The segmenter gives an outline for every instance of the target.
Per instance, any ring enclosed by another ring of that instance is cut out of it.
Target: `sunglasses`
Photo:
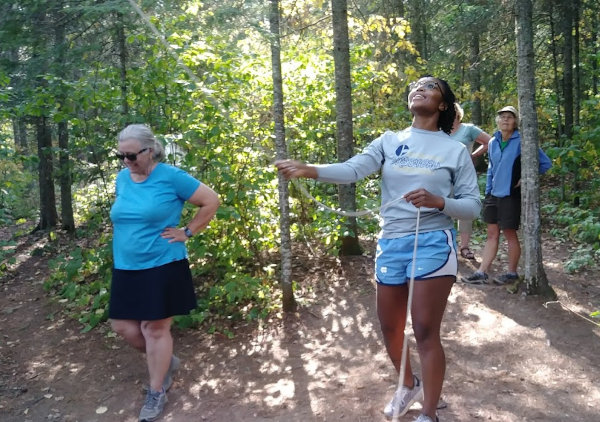
[[[412,91],[419,88],[422,88],[429,91],[433,90],[437,87],[440,91],[441,93],[441,88],[440,88],[438,83],[433,81],[416,81],[409,84],[409,90]]]
[[[116,153],[116,157],[120,160],[124,160],[126,158],[130,161],[136,161],[138,155],[148,150],[150,148],[145,148],[136,153],[123,153],[125,154]]]

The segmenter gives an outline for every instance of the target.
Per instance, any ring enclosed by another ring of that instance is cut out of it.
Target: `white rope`
[[[403,345],[401,359],[401,363],[397,388],[397,390],[402,388],[406,369],[406,363],[408,352],[408,336],[406,332],[409,318],[411,314],[412,303],[414,287],[418,241],[420,218],[420,208],[417,208],[417,213],[414,243],[412,261],[411,274],[408,289],[408,294],[406,314]],[[399,406],[393,406],[393,411],[392,420],[397,421],[399,417]]]
[[[600,327],[600,323],[597,322],[580,314],[576,311],[564,304],[560,301],[550,301],[543,304],[543,305],[547,310],[549,304],[558,304],[563,308],[590,323],[598,327]]]
[[[292,182],[301,193],[305,196],[310,199],[314,202],[320,207],[327,211],[335,213],[341,216],[348,217],[358,217],[383,211],[384,209],[401,200],[405,198],[403,195],[393,200],[386,203],[385,205],[371,209],[368,209],[356,211],[348,211],[337,209],[332,208],[321,202],[317,199],[301,184],[296,179],[292,179]]]

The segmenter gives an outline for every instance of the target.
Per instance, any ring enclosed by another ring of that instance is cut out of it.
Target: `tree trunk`
[[[573,42],[572,30],[573,22],[573,15],[572,0],[563,0],[561,3],[561,31],[563,38],[563,43],[562,47],[563,53],[563,94],[565,121],[564,128],[564,132],[568,140],[572,139],[573,130],[573,56],[572,52]]]
[[[71,165],[69,149],[68,121],[62,121],[58,123],[58,143],[60,151],[59,154],[59,180],[61,196],[61,220],[63,229],[70,233],[75,232],[75,226],[72,202],[72,180]]]
[[[594,96],[598,94],[598,78],[599,70],[598,66],[600,49],[599,47],[600,43],[600,39],[598,35],[600,32],[599,28],[600,24],[599,19],[594,19],[592,23],[591,34],[591,40],[590,40],[592,56],[591,65],[592,87],[592,93]]]
[[[420,57],[424,60],[428,60],[427,27],[425,20],[424,13],[425,7],[422,0],[411,0],[410,4],[411,6],[410,13],[411,11],[411,17],[410,21],[412,30],[414,35],[414,41],[415,47],[419,53]]]
[[[384,15],[389,16],[404,17],[405,13],[405,9],[404,7],[403,0],[383,0],[382,4],[384,12]]]
[[[28,152],[27,132],[27,128],[26,123],[24,118],[20,117],[16,117],[12,119],[13,127],[13,133],[15,144],[15,148],[17,152],[24,154]]]
[[[480,59],[480,43],[479,32],[475,31],[471,33],[470,40],[470,51],[468,76],[471,88],[472,102],[471,120],[475,125],[480,126],[483,124],[483,119],[481,101],[481,88]],[[486,160],[483,154],[474,159],[475,168],[479,171],[485,171],[487,168]],[[472,148],[477,148],[479,144],[475,144]]]
[[[478,126],[483,125],[483,120],[481,102],[481,79],[479,62],[480,64],[480,51],[479,32],[474,32],[471,34],[470,47],[469,79],[471,87],[471,91],[473,98],[473,103],[471,117],[472,122]]]
[[[62,119],[58,124],[59,166],[59,172],[58,172],[61,197],[61,216],[62,226],[68,233],[73,233],[75,229],[72,200],[72,179],[69,146],[68,122]],[[63,80],[66,74],[65,67],[65,50],[67,47],[67,41],[65,35],[66,18],[63,11],[64,0],[56,1],[56,15],[55,34],[56,52],[55,56],[57,75]],[[67,99],[63,88],[58,95],[59,111],[63,111]]]
[[[39,162],[38,167],[39,192],[40,196],[40,220],[38,228],[44,230],[56,227],[58,219],[55,199],[55,189],[53,177],[53,159],[51,129],[48,125],[48,118],[49,112],[43,105],[38,111],[34,119],[36,128],[37,150]],[[48,69],[46,48],[48,47],[47,36],[44,30],[49,28],[45,9],[37,11],[33,17],[33,60],[38,60],[40,69]],[[43,92],[47,92],[48,86],[47,82],[40,74],[44,71],[40,71],[35,79],[36,90]]]
[[[580,58],[580,34],[579,30],[580,0],[573,0],[573,25],[575,29],[575,35],[573,39],[574,70],[574,122],[575,126],[579,126],[580,122],[581,100]]]
[[[44,230],[56,227],[58,218],[56,208],[53,175],[52,144],[50,129],[47,124],[47,118],[43,116],[36,118],[36,126],[38,149],[39,165],[38,165],[40,200],[40,219],[39,228]]]
[[[275,133],[276,153],[277,159],[287,159],[287,152],[285,134],[284,107],[280,49],[280,26],[279,21],[280,17],[279,0],[270,0],[271,7],[270,12],[271,51],[272,63],[273,95],[273,110]],[[292,276],[292,258],[289,211],[289,197],[288,182],[280,173],[278,179],[279,204],[280,216],[281,246],[280,252],[281,256],[281,270],[282,306],[284,311],[289,312],[295,310],[296,304],[293,293]]]
[[[336,125],[338,152],[338,159],[341,163],[352,157],[354,150],[352,112],[351,82],[349,44],[346,0],[332,0],[333,40],[334,53],[336,104]],[[363,252],[358,241],[358,226],[355,217],[345,219],[340,255],[359,255]],[[355,184],[350,185],[339,185],[339,205],[342,210],[356,210],[356,191]]]
[[[557,116],[556,121],[557,125],[556,134],[559,146],[564,146],[562,119],[561,107],[561,103],[560,80],[558,70],[558,54],[557,52],[558,48],[556,38],[554,17],[554,8],[551,1],[549,4],[549,12],[550,26],[552,45],[552,59],[554,79],[554,84],[555,94],[557,99],[556,104],[556,110]],[[564,172],[562,170],[560,176],[561,202],[566,199],[566,178]]]
[[[521,185],[525,262],[525,270],[524,275],[527,294],[540,294],[547,297],[556,298],[555,293],[549,284],[543,265],[543,261],[541,245],[541,221],[539,203],[539,188],[538,123],[535,99],[535,76],[532,19],[532,0],[515,0],[515,21],[517,44],[517,76],[518,98],[521,121],[520,126],[522,149],[521,162],[522,166]]]
[[[117,43],[119,51],[119,62],[121,87],[121,113],[125,119],[124,125],[128,123],[129,110],[128,105],[127,71],[128,53],[126,44],[124,19],[122,12],[117,12],[117,25],[116,29]]]
[[[551,2],[550,5],[549,15],[550,19],[550,27],[552,44],[553,68],[554,78],[555,92],[557,100],[556,102],[557,122],[557,130],[556,137],[560,140],[563,134],[562,117],[561,109],[560,105],[561,103],[560,80],[558,70],[558,52],[557,54],[558,47],[556,41],[556,37],[555,24],[553,15],[554,13],[554,9]]]

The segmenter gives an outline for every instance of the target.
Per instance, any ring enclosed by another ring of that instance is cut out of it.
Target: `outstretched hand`
[[[435,195],[423,188],[421,188],[409,192],[404,195],[405,201],[412,203],[416,207],[421,208],[419,207],[437,208],[443,210],[445,204],[445,200],[440,196]]]
[[[286,179],[298,178],[302,177],[309,178],[313,178],[313,179],[317,177],[317,172],[314,166],[308,165],[300,161],[294,160],[277,160],[274,164]]]

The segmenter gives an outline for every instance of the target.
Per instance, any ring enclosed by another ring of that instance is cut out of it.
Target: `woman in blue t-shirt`
[[[470,153],[473,160],[487,152],[489,140],[492,139],[490,135],[475,125],[467,123],[461,123],[464,116],[464,112],[461,106],[455,102],[456,115],[450,137],[464,144]],[[474,260],[476,258],[470,248],[470,240],[472,233],[472,220],[464,219],[458,219],[458,229],[460,237],[460,253],[463,258]],[[480,144],[476,150],[472,151],[474,143]]]
[[[116,184],[116,198],[109,214],[113,223],[113,269],[109,313],[113,330],[125,339],[133,347],[146,354],[150,382],[145,402],[139,416],[139,420],[155,420],[161,413],[167,400],[166,392],[171,386],[173,373],[179,366],[179,359],[173,355],[173,341],[170,330],[173,315],[187,314],[196,307],[196,299],[185,244],[186,240],[205,228],[214,216],[219,205],[218,196],[213,190],[182,170],[160,162],[164,155],[164,149],[147,126],[135,123],[124,128],[118,136],[118,156],[126,167],[118,173]],[[186,201],[200,208],[186,227],[178,228],[183,207]]]

